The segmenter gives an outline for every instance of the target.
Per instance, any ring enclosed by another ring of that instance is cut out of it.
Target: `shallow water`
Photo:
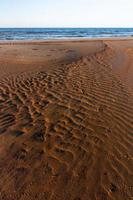
[[[0,28],[0,40],[39,40],[58,39],[67,39],[84,38],[88,38],[115,37],[120,37],[133,36],[133,28]]]

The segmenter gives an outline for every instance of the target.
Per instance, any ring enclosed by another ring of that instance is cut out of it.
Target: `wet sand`
[[[116,39],[63,41],[19,42],[0,42],[0,200],[129,200],[133,199],[133,39],[121,39]]]

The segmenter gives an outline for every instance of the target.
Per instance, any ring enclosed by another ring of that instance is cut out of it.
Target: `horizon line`
[[[87,28],[85,29],[92,28],[97,28],[95,29],[100,28],[106,28],[104,29],[109,28],[131,28],[132,30],[133,27],[127,27],[129,26],[125,27],[124,26],[120,27],[118,26],[112,27],[101,27],[103,26],[99,27],[60,27],[62,26],[58,27],[51,27],[53,26],[49,27],[39,27],[35,26],[36,27],[32,27],[28,26],[30,27],[25,26],[27,27],[24,26],[20,27],[0,27],[1,28],[5,29],[3,28],[10,28],[8,29],[12,28],[16,29],[14,28],[21,28],[19,29],[26,28],[38,28],[42,29],[40,28],[45,29],[46,28],[46,29],[50,28],[48,29],[55,29],[53,28],[59,29],[63,28],[61,29],[65,28],[63,29],[67,28],[65,29],[70,28],[70,29],[73,28],[71,29],[77,28],[75,29],[80,28]]]

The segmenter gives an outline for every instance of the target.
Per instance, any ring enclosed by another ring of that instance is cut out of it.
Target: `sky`
[[[133,0],[0,0],[0,27],[133,27]]]

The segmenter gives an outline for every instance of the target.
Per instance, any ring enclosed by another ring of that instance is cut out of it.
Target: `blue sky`
[[[133,27],[133,0],[0,0],[0,27]]]

